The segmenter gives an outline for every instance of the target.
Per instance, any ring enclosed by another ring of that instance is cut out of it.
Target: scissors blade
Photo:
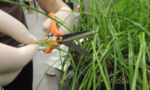
[[[61,44],[63,44],[72,49],[80,53],[81,54],[82,54],[92,57],[92,55],[77,45],[75,43],[71,42],[64,42]]]
[[[72,40],[80,38],[86,36],[91,35],[97,33],[97,31],[91,30],[87,31],[85,31],[73,33],[64,35],[62,35],[64,41],[65,40]]]

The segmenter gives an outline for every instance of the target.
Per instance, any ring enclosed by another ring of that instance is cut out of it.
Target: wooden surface
[[[32,0],[25,0],[25,2],[28,2],[30,7],[34,7],[32,5]],[[33,10],[31,9],[29,9],[28,12],[29,13],[33,12]]]

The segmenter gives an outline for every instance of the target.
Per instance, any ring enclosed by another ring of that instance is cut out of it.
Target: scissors
[[[49,46],[48,49],[43,52],[48,53],[50,53],[51,52],[53,48],[52,47],[55,46],[60,46],[58,45],[63,44],[68,47],[80,53],[81,54],[88,55],[86,56],[91,56],[91,54],[86,51],[79,46],[72,42],[73,40],[84,37],[85,36],[91,35],[97,33],[96,31],[92,30],[79,32],[68,34],[62,35],[60,31],[58,30],[57,26],[57,22],[53,20],[52,19],[51,25],[49,30],[49,34],[51,31],[57,38],[55,42],[49,42],[49,44],[50,48]],[[49,16],[50,16],[55,19],[56,19],[56,17],[54,13],[50,13]],[[41,40],[45,41],[48,39],[44,38]]]

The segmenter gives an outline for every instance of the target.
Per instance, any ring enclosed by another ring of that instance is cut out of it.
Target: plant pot
[[[116,83],[115,86],[114,90],[125,90],[124,85],[123,83]],[[101,83],[101,89],[99,90],[107,90],[105,84],[103,83]],[[130,90],[130,88],[129,84],[126,84],[126,90]],[[112,87],[112,83],[110,83],[111,85]]]
[[[62,77],[64,73],[62,73],[64,72],[58,69],[55,69],[56,79],[57,77],[57,82],[59,90],[71,90],[69,86],[70,86],[70,84],[72,81],[72,79],[74,75],[74,71],[71,70],[73,69],[71,65],[70,66],[67,73],[69,73],[66,75],[68,75],[64,83],[62,83],[64,84],[60,83],[62,79],[61,80],[61,75]],[[79,86],[80,86],[79,82],[78,82],[75,90],[79,90]]]
[[[65,81],[66,81],[63,85],[60,83],[61,81],[60,77],[61,77],[62,74],[63,76],[63,72],[59,71],[61,70],[55,69],[56,76],[57,78],[57,82],[59,90],[68,90],[72,90],[68,87],[71,86],[68,84],[71,84],[73,76],[74,76],[74,72],[73,71],[72,72],[73,68],[74,67],[70,66],[67,73],[68,73],[68,76]],[[125,90],[124,85],[123,83],[116,83],[115,86],[114,90]],[[79,90],[79,88],[84,77],[84,75],[82,75],[77,83],[76,88],[75,90]],[[105,84],[103,83],[105,82],[101,83],[101,85],[100,89],[95,89],[98,90],[107,90]],[[126,90],[130,90],[130,88],[129,84],[126,84]],[[94,90],[93,89],[92,85],[90,90]],[[112,83],[110,83],[111,85],[112,87]],[[61,85],[62,85],[62,89],[61,89]]]

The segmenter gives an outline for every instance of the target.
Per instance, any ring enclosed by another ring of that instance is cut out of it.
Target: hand
[[[17,20],[11,16],[1,10],[0,11],[0,32],[12,37],[13,38],[17,41],[23,44],[27,44],[28,45],[20,48],[13,47],[5,44],[0,43],[0,86],[5,85],[11,82],[19,73],[24,66],[32,59],[36,52],[38,48],[37,41],[37,39],[31,34],[29,32],[25,26]],[[11,73],[11,77],[9,78],[1,77],[4,75],[9,76],[9,73]],[[6,75],[7,73],[8,75]]]
[[[74,14],[70,8],[66,7],[64,7],[60,8],[60,9],[56,14],[55,12],[55,16],[59,19],[57,20],[63,22],[61,21],[65,22],[63,24],[67,26],[72,32],[73,30],[74,16]],[[43,25],[44,37],[48,36],[49,32],[49,29],[51,25],[51,20],[49,17],[44,23]],[[62,25],[57,29],[60,31],[62,35],[67,34],[71,33],[68,31],[70,30],[68,30],[63,26]],[[55,39],[49,39],[52,40],[57,40]],[[45,50],[47,49],[46,47]]]
[[[55,15],[58,19],[58,21],[61,21],[59,20],[64,21],[65,26],[66,24],[68,28],[73,31],[74,16],[74,14],[70,8],[66,7],[62,7],[62,9],[61,7],[59,11],[55,13]],[[49,32],[48,34],[49,30],[49,29],[51,25],[51,20],[49,17],[44,23],[43,25],[44,37],[48,36]],[[62,35],[71,33],[65,28],[65,27],[61,25],[59,28],[58,28]]]

